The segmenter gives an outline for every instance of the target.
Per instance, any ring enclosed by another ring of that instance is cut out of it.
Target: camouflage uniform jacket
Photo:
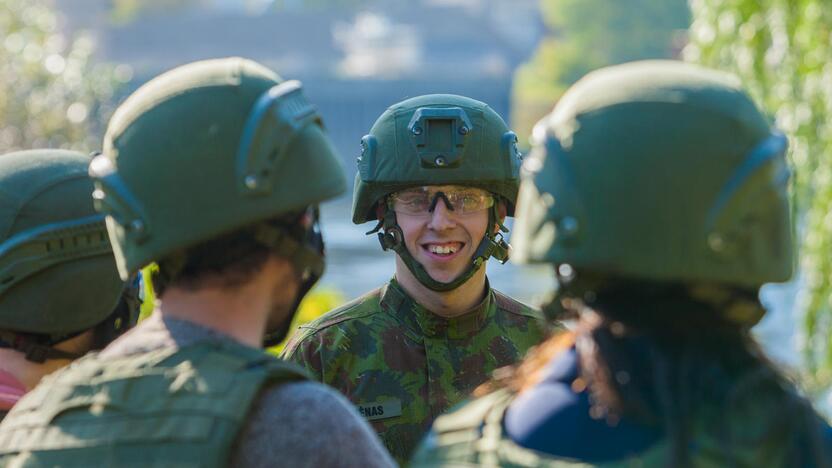
[[[367,294],[301,327],[284,350],[284,357],[302,365],[317,379],[336,388],[345,394],[371,423],[393,456],[401,463],[407,459],[435,418],[469,395],[474,388],[488,380],[495,369],[512,364],[522,359],[527,350],[544,339],[547,327],[537,311],[489,288],[484,301],[465,315],[449,319],[434,314],[411,299],[394,279],[389,284]]]

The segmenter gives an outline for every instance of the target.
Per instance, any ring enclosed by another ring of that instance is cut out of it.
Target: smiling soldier
[[[505,263],[510,248],[503,238],[505,216],[513,215],[521,159],[516,148],[516,138],[496,112],[481,102],[454,95],[429,95],[410,99],[388,108],[362,140],[363,151],[358,161],[352,216],[356,224],[374,220],[382,248],[397,253],[395,276],[389,283],[301,328],[286,348],[283,356],[305,366],[315,377],[343,392],[373,425],[397,461],[404,462],[434,418],[469,394],[475,387],[487,380],[495,369],[514,363],[545,337],[545,329],[538,312],[488,287],[485,263],[491,256]]]

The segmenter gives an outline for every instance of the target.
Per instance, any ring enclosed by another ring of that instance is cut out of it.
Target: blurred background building
[[[70,0],[54,2],[63,14],[69,36],[78,31],[90,31],[96,43],[95,60],[125,65],[131,70],[131,83],[121,91],[125,93],[158,73],[184,63],[207,58],[240,55],[256,60],[278,71],[285,78],[302,79],[311,100],[318,105],[348,169],[353,169],[361,137],[387,106],[408,97],[429,93],[458,93],[486,102],[502,115],[508,116],[513,71],[530,56],[546,30],[538,12],[537,0],[483,0],[345,1],[323,2],[292,0],[160,0],[139,1],[115,0]]]
[[[62,15],[61,25],[66,35],[89,34],[96,45],[93,61],[114,64],[129,81],[116,92],[115,102],[161,71],[195,60],[236,55],[252,58],[278,71],[283,77],[302,80],[310,100],[319,107],[352,184],[361,138],[387,106],[412,96],[430,93],[455,93],[486,102],[508,120],[513,71],[527,60],[546,31],[535,0],[393,0],[381,1],[247,0],[70,0],[53,2]],[[387,281],[394,271],[392,254],[382,252],[375,238],[363,235],[368,228],[349,223],[350,194],[322,209],[331,263],[322,282],[351,298]],[[539,274],[541,270],[494,265],[491,277],[496,286],[531,302],[551,287],[548,276]]]

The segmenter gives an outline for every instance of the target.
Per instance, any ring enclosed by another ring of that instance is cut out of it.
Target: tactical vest
[[[306,374],[294,365],[279,360],[261,351],[228,341],[203,341],[179,349],[165,348],[138,355],[101,358],[95,355],[78,360],[65,370],[48,377],[14,407],[0,428],[0,466],[122,467],[126,466],[219,467],[227,465],[233,443],[259,390],[264,386],[306,379]]]
[[[558,458],[519,446],[506,435],[503,428],[503,419],[506,411],[515,396],[513,392],[503,389],[473,401],[436,420],[432,431],[423,442],[409,466],[414,467],[463,466],[508,467],[512,468],[531,467],[571,468],[584,467],[616,468],[661,467],[669,466],[670,444],[665,441],[661,441],[637,456],[598,464],[590,464],[576,460]],[[750,467],[783,467],[788,466],[785,447],[746,440],[731,448],[732,461],[725,458],[724,441],[717,440],[712,436],[702,435],[693,444],[691,466],[698,468],[720,468],[725,466]],[[801,453],[805,458],[800,466],[825,467],[830,459],[816,451],[817,458],[807,453]],[[752,427],[757,421],[752,417],[742,423]]]

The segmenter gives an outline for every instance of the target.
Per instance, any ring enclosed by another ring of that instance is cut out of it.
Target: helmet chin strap
[[[301,302],[323,274],[324,268],[323,240],[319,231],[311,231],[313,239],[304,239],[308,235],[290,228],[262,225],[258,229],[256,236],[261,243],[271,246],[274,253],[289,260],[296,274],[299,285],[297,293],[289,314],[276,327],[266,330],[263,340],[263,347],[270,347],[281,343],[287,335],[294,317],[297,313]],[[315,216],[317,224],[317,211]]]
[[[383,217],[375,228],[366,234],[377,233],[383,251],[392,250],[397,253],[410,271],[422,285],[434,291],[441,292],[446,292],[457,288],[471,278],[488,259],[493,257],[504,264],[508,259],[510,247],[501,234],[509,230],[499,222],[499,229],[493,233],[491,227],[498,223],[497,202],[489,209],[488,228],[473,255],[470,264],[457,278],[449,282],[441,282],[433,279],[423,266],[418,262],[406,248],[403,232],[397,223],[396,215],[392,208],[387,207]]]
[[[299,310],[300,304],[305,296],[312,288],[319,278],[317,275],[312,275],[304,281],[302,278],[295,301],[288,316],[275,328],[266,330],[263,340],[263,347],[266,348],[278,345],[285,339],[289,332],[292,323],[295,316]]]

